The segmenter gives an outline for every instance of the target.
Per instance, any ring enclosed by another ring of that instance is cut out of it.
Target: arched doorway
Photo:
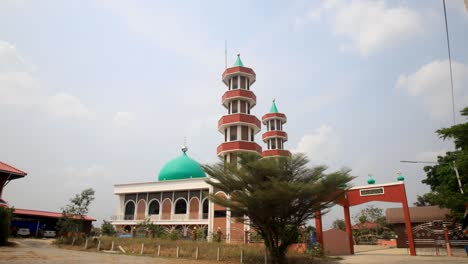
[[[136,220],[143,220],[145,219],[146,203],[144,200],[140,200],[138,203],[137,208],[137,216]]]
[[[156,218],[160,213],[160,205],[158,201],[156,200],[152,200],[154,201],[151,201],[148,207],[148,214],[151,219]],[[159,220],[157,219],[156,219],[154,220]]]
[[[186,219],[187,215],[187,203],[185,199],[179,199],[175,202],[174,209],[174,218],[180,220]]]
[[[170,220],[171,218],[172,203],[171,202],[169,199],[165,199],[162,204],[162,210],[161,219],[164,220]]]
[[[132,220],[134,219],[135,211],[135,203],[132,201],[130,201],[125,205],[124,220]]]
[[[200,208],[199,204],[199,199],[195,197],[190,200],[190,209],[189,218],[192,219],[199,219],[199,210]]]
[[[202,218],[204,219],[208,219],[209,211],[209,201],[210,200],[206,199],[203,201],[202,210]]]

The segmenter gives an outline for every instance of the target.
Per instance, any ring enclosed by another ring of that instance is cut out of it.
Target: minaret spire
[[[224,135],[224,141],[218,146],[217,151],[218,156],[224,158],[225,162],[237,162],[237,154],[240,152],[253,152],[261,155],[262,148],[255,142],[255,135],[261,131],[261,122],[257,117],[251,114],[251,110],[256,104],[256,96],[251,90],[252,85],[256,79],[256,74],[252,69],[244,66],[239,53],[233,66],[225,70],[222,77],[223,82],[227,86],[227,90],[222,97],[222,103],[228,112],[218,120],[218,131]]]
[[[267,149],[262,152],[264,157],[279,156],[290,156],[290,152],[284,149],[284,144],[287,140],[287,133],[283,131],[283,126],[287,120],[285,114],[279,112],[276,105],[276,101],[274,98],[272,101],[272,105],[269,112],[262,117],[262,123],[266,126],[267,130],[262,136],[263,141],[267,144]]]

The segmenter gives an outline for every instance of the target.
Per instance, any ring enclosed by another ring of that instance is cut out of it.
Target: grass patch
[[[201,241],[181,240],[170,240],[146,238],[128,238],[100,237],[99,240],[101,241],[100,250],[110,250],[112,245],[112,241],[114,241],[114,250],[119,251],[119,246],[123,247],[127,255],[140,255],[141,251],[141,245],[144,244],[143,255],[148,256],[157,257],[158,246],[160,246],[160,257],[169,258],[177,258],[177,247],[179,247],[179,258],[195,260],[198,247],[198,259],[208,261],[216,261],[219,247],[219,258],[222,263],[240,263],[241,249],[243,253],[243,263],[248,264],[253,264],[264,263],[265,253],[265,248],[263,244],[234,244]],[[338,259],[332,258],[319,258],[291,251],[288,254],[289,263],[295,264],[324,263],[332,263]],[[59,245],[60,247],[70,249],[84,250],[84,240],[75,240],[75,246],[65,245]],[[97,239],[88,239],[88,251],[96,251],[99,243]]]

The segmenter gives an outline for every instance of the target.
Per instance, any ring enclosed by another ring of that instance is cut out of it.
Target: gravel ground
[[[70,250],[58,248],[51,244],[51,240],[23,239],[13,240],[19,245],[14,247],[0,247],[0,263],[17,264],[29,264],[44,263],[48,264],[97,263],[103,263],[122,264],[126,263],[139,264],[147,264],[151,263],[164,264],[213,264],[218,262],[203,261],[176,259],[147,257],[141,256],[132,256],[89,252]],[[430,264],[445,263],[464,264],[468,263],[468,257],[423,256],[411,257],[407,255],[406,249],[386,248],[372,246],[362,247],[356,246],[356,255],[350,256],[344,256],[342,261],[338,262],[345,264],[364,264],[371,263],[388,264],[393,263]]]

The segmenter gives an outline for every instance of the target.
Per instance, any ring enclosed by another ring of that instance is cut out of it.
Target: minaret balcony
[[[236,114],[226,115],[221,117],[218,122],[218,129],[221,133],[225,132],[223,131],[230,126],[235,125],[245,125],[253,129],[255,134],[259,132],[261,129],[261,123],[259,119],[255,116],[246,114],[238,113]]]
[[[281,113],[268,113],[263,116],[262,119],[263,124],[266,124],[267,121],[273,119],[280,119],[283,124],[287,122],[287,119],[285,114]]]
[[[264,150],[262,154],[263,157],[280,157],[278,156],[285,157],[290,157],[291,155],[291,154],[288,150],[284,150],[277,149],[273,150]]]
[[[268,131],[262,134],[262,140],[265,142],[267,142],[268,139],[273,138],[281,138],[285,141],[289,140],[288,139],[287,133],[283,131],[275,130],[273,131]]]
[[[240,99],[244,100],[248,102],[249,102],[251,108],[255,106],[256,104],[256,96],[252,91],[248,90],[240,89],[235,89],[237,90],[232,90],[226,91],[222,97],[222,104],[227,108],[228,108],[229,102],[233,100]]]
[[[256,142],[244,141],[233,141],[229,142],[225,142],[221,144],[217,147],[217,155],[220,156],[230,152],[236,152],[241,151],[239,152],[246,151],[255,152],[259,154],[263,153],[262,152],[262,149],[260,145],[259,146]]]
[[[253,69],[247,67],[239,66],[234,66],[236,67],[231,67],[226,69],[223,74],[222,77],[223,82],[227,85],[228,85],[228,80],[231,76],[236,75],[244,76],[250,79],[250,86],[254,83],[256,79],[256,75]]]

